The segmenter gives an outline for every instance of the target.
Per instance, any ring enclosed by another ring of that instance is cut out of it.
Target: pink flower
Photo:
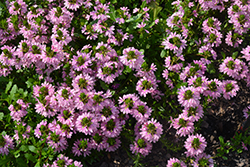
[[[77,10],[81,5],[82,7],[83,1],[84,0],[78,0],[74,1],[70,0],[65,0],[64,5],[66,8],[77,11]]]
[[[214,99],[215,99],[221,96],[222,90],[221,83],[222,85],[221,81],[218,80],[218,79],[214,79],[212,80],[207,82],[206,85],[207,83],[207,88],[209,89],[205,90],[204,90],[203,94],[206,96],[210,96]]]
[[[106,149],[106,151],[110,152],[113,151],[117,150],[121,144],[121,142],[118,137],[116,138],[107,138],[106,141],[108,145]]]
[[[179,117],[173,120],[172,121],[171,127],[172,126],[177,130],[176,134],[182,136],[186,136],[192,134],[194,131],[194,125],[193,121],[189,120],[189,119],[186,115],[182,114],[180,114]]]
[[[136,87],[136,89],[140,95],[141,96],[146,97],[146,96],[148,93],[153,94],[157,88],[157,83],[156,78],[152,77],[147,78],[145,77],[144,77],[138,81]]]
[[[199,119],[203,117],[203,112],[204,114],[203,107],[200,105],[196,106],[198,107],[187,107],[189,108],[185,107],[184,111],[183,109],[183,114],[187,116],[190,121],[195,122],[193,121],[198,121]]]
[[[236,81],[232,80],[225,80],[224,82],[223,80],[221,87],[222,85],[223,96],[224,98],[229,100],[232,97],[236,96],[238,94],[236,93],[239,89],[239,86],[238,86]]]
[[[144,139],[140,138],[138,137],[140,136],[137,136],[134,142],[132,143],[134,144],[130,144],[130,151],[131,149],[132,153],[138,155],[136,154],[140,154],[144,156],[144,157],[148,155],[151,152],[152,148],[152,143],[151,143]]]
[[[200,93],[193,87],[187,87],[181,86],[181,87],[178,93],[178,100],[181,105],[185,107],[195,107],[199,105],[200,103],[199,98],[200,100]]]
[[[65,137],[60,136],[58,132],[52,132],[54,133],[49,133],[49,135],[47,137],[47,142],[49,146],[53,148],[56,152],[62,152],[64,149],[65,151],[68,145],[67,141]]]
[[[168,161],[167,166],[165,167],[173,167],[177,166],[182,167],[187,167],[187,166],[184,162],[179,160],[180,159],[174,158],[170,158]]]
[[[9,153],[9,149],[14,149],[14,143],[12,138],[8,135],[0,135],[0,154],[1,152],[2,156],[10,154]]]
[[[61,153],[53,163],[51,166],[52,167],[58,167],[62,165],[62,164],[66,166],[68,166],[72,164],[73,162],[73,160],[68,158],[69,157],[67,157],[63,155]]]
[[[162,126],[161,124],[152,118],[152,119],[148,121],[143,124],[140,130],[140,135],[141,135],[143,139],[147,140],[147,141],[156,143],[159,139],[163,131]]]
[[[119,136],[120,132],[122,131],[122,127],[120,123],[119,119],[114,119],[110,118],[105,121],[101,123],[101,127],[102,133],[103,135],[109,138],[113,138]]]
[[[243,48],[241,52],[243,55],[242,57],[246,59],[246,61],[250,61],[250,46],[249,45],[245,48]]]
[[[84,134],[89,135],[93,134],[97,129],[99,126],[97,119],[94,115],[95,114],[93,114],[86,112],[82,114],[77,118],[76,123],[75,125],[77,129],[79,132],[83,132]]]
[[[229,76],[239,80],[246,76],[246,74],[248,71],[249,70],[245,67],[245,69],[242,69],[245,65],[246,66],[244,62],[242,62],[238,59],[235,59],[235,60],[231,57],[227,57],[224,61],[219,67],[220,72],[224,72],[223,73],[228,75]]]
[[[84,157],[88,156],[91,152],[91,148],[92,149],[88,139],[84,139],[86,138],[82,139],[81,137],[80,141],[78,138],[74,143],[74,146],[72,147],[72,151],[75,156],[79,156],[83,155]]]
[[[204,153],[200,154],[195,158],[194,164],[193,162],[194,167],[199,167],[203,165],[207,166],[208,167],[214,167],[214,163],[212,158],[211,156]]]
[[[204,137],[200,134],[195,134],[197,135],[190,135],[186,140],[184,146],[187,150],[186,153],[185,151],[187,157],[191,157],[198,156],[202,153],[203,153],[207,144],[207,143]]]
[[[127,48],[123,50],[123,54],[120,58],[120,60],[123,64],[128,66],[133,69],[139,69],[144,61],[143,57],[144,57],[142,53],[138,50],[133,47],[128,47],[130,48]]]
[[[133,112],[132,109],[135,108],[134,105],[139,99],[139,97],[134,94],[126,94],[128,95],[123,95],[122,99],[120,96],[118,101],[120,105],[120,108],[121,112],[125,114],[129,114],[129,113]]]
[[[164,49],[174,50],[172,51],[176,54],[178,54],[175,56],[180,57],[181,55],[183,50],[183,48],[184,50],[187,45],[186,44],[186,40],[182,38],[183,37],[179,34],[176,34],[176,32],[172,33],[172,31],[169,36],[165,39],[164,40],[162,43],[163,46],[165,46]]]

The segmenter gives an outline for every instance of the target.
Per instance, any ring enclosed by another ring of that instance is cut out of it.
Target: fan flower
[[[140,138],[138,137],[140,136],[137,136],[134,142],[132,143],[134,144],[130,144],[130,151],[131,149],[132,153],[138,155],[136,154],[140,154],[144,156],[144,157],[148,155],[151,152],[152,148],[152,143],[151,143],[144,139]]]
[[[200,93],[193,87],[187,87],[181,86],[181,87],[178,93],[178,100],[181,105],[185,107],[195,107],[199,105],[200,103],[199,98],[200,100]]]
[[[170,158],[168,161],[167,166],[165,167],[187,167],[187,166],[184,162],[179,160],[180,159],[174,158]]]
[[[120,58],[120,60],[124,65],[128,66],[133,69],[140,69],[141,66],[144,61],[143,57],[144,57],[142,53],[138,50],[133,47],[128,47],[130,48],[127,48],[123,50],[123,54]]]
[[[81,137],[80,141],[78,138],[74,143],[74,144],[72,148],[72,152],[75,156],[79,156],[83,155],[84,157],[88,156],[91,152],[91,145],[88,139],[82,139]]]
[[[94,116],[96,115],[86,112],[82,114],[77,118],[75,125],[78,131],[81,132],[82,132],[87,135],[90,135],[96,131],[99,126],[99,124],[96,117]]]
[[[8,155],[9,153],[9,149],[14,149],[14,143],[12,138],[8,135],[0,135],[0,155],[1,153],[4,157],[4,155]]]
[[[158,122],[152,118],[152,119],[148,121],[143,124],[142,125],[141,129],[140,130],[140,134],[142,138],[150,142],[156,143],[159,139],[161,135],[163,132],[162,125]]]
[[[206,142],[204,137],[200,134],[195,134],[197,135],[189,135],[189,136],[186,140],[184,146],[187,150],[186,153],[185,151],[187,157],[192,157],[197,156],[204,152],[205,148],[206,148],[207,142]]]
[[[223,80],[221,87],[222,85],[223,96],[224,98],[229,100],[232,97],[236,96],[238,94],[236,93],[239,89],[239,86],[238,86],[236,81],[232,80],[225,80],[224,82]]]

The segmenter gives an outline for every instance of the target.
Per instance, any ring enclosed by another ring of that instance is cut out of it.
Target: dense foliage
[[[181,147],[186,156],[181,159],[171,158],[168,162],[166,167],[177,166],[186,166],[190,164],[194,166],[213,166],[213,159],[206,151],[207,144],[206,139],[200,132],[200,125],[208,107],[212,104],[214,99],[222,97],[228,100],[236,96],[240,89],[238,82],[244,82],[249,88],[250,82],[249,62],[250,58],[249,34],[250,22],[250,3],[246,0],[191,1],[153,0],[140,1],[132,0],[34,0],[9,0],[0,3],[0,113],[0,166],[89,166],[101,156],[107,152],[113,152],[121,146],[128,150],[138,158],[147,156],[151,151],[154,143],[159,141],[164,132],[162,120],[169,123],[171,128],[176,129],[176,134],[185,140]],[[222,156],[230,150],[239,150],[246,149],[250,144],[250,138],[247,133],[242,134],[235,137],[232,143],[225,143],[222,136],[220,139],[222,146],[218,151],[218,156]],[[244,114],[247,119],[249,113],[247,105]]]

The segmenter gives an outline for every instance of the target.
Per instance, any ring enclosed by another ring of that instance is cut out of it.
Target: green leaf
[[[166,51],[164,50],[162,50],[160,56],[162,58],[164,58],[166,54]]]
[[[110,11],[108,15],[109,15],[111,20],[116,21],[116,11],[113,5],[110,5],[109,7]]]
[[[138,22],[142,15],[143,14],[138,13],[140,14],[137,14],[137,15],[130,18],[131,19],[126,20],[126,22]]]
[[[12,85],[13,82],[11,81],[10,80],[6,87],[5,91],[6,95],[7,93],[10,89]]]
[[[237,57],[238,53],[238,51],[237,51],[232,54],[232,58],[235,59]]]
[[[225,160],[228,160],[228,158],[224,156],[221,157]]]
[[[34,163],[36,162],[36,160],[35,156],[31,155],[33,154],[26,153],[25,156],[26,158]]]
[[[1,158],[0,161],[0,166],[4,166],[5,165],[10,161],[11,161],[10,156],[8,156],[7,159],[5,159]]]
[[[0,112],[0,121],[3,120],[4,114],[3,112]]]
[[[16,163],[19,165],[17,166],[24,167],[28,166],[26,162],[25,162],[23,157],[20,157],[16,159]]]
[[[219,140],[221,144],[224,144],[224,140],[222,136],[219,136]]]
[[[221,54],[223,57],[224,60],[226,56],[226,54],[224,52],[221,52]]]
[[[217,73],[216,72],[215,68],[213,64],[214,63],[211,63],[207,65],[207,69],[208,73],[213,74]]]
[[[12,88],[10,92],[10,97],[9,95],[10,99],[10,100],[14,100],[15,94],[16,93],[18,88],[16,84],[12,87]]]
[[[40,159],[39,159],[35,166],[36,167],[40,167]]]
[[[36,147],[32,145],[29,145],[28,148],[31,152],[36,153],[38,153],[38,151]]]
[[[32,87],[34,82],[34,79],[30,78],[24,83],[26,83],[28,88]]]
[[[141,9],[145,7],[147,3],[146,1],[143,1],[141,7]]]
[[[28,149],[27,145],[22,145],[19,149],[24,152],[27,152],[28,150]]]
[[[105,82],[101,81],[100,82],[101,87],[105,90],[108,90],[109,88],[109,87]]]

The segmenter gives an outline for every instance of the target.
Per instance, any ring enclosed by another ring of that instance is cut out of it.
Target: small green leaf
[[[27,163],[25,162],[23,157],[20,157],[16,159],[16,164],[17,162],[18,166],[26,167],[27,165]]]
[[[166,51],[164,50],[162,50],[160,56],[162,58],[164,58],[166,54]]]
[[[0,121],[3,120],[4,114],[3,112],[0,112]]]
[[[27,152],[28,150],[28,149],[27,145],[22,145],[19,149],[24,152]]]
[[[36,160],[35,156],[31,155],[33,154],[26,153],[25,156],[26,158],[34,163],[36,162]]]
[[[5,91],[6,95],[7,93],[10,89],[12,85],[13,82],[11,81],[10,80],[6,87]]]
[[[40,159],[39,159],[35,166],[36,167],[40,167]]]
[[[224,156],[221,157],[225,160],[228,160],[228,158]]]
[[[18,88],[16,84],[12,87],[12,88],[10,92],[10,97],[9,95],[10,99],[10,100],[14,100],[15,94],[16,93]]]
[[[224,52],[221,52],[221,54],[223,57],[224,60],[226,56],[226,54]]]
[[[232,58],[235,59],[237,57],[238,53],[238,51],[237,51],[232,54]]]
[[[105,90],[108,90],[109,88],[109,87],[105,82],[101,81],[100,82],[101,87]]]
[[[224,144],[224,140],[222,136],[219,136],[219,140],[221,144]]]
[[[37,148],[32,145],[29,145],[28,148],[30,151],[34,153],[38,153],[38,152]]]
[[[138,22],[142,15],[143,14],[139,14],[135,16],[134,16],[127,20],[125,21],[128,22]]]

